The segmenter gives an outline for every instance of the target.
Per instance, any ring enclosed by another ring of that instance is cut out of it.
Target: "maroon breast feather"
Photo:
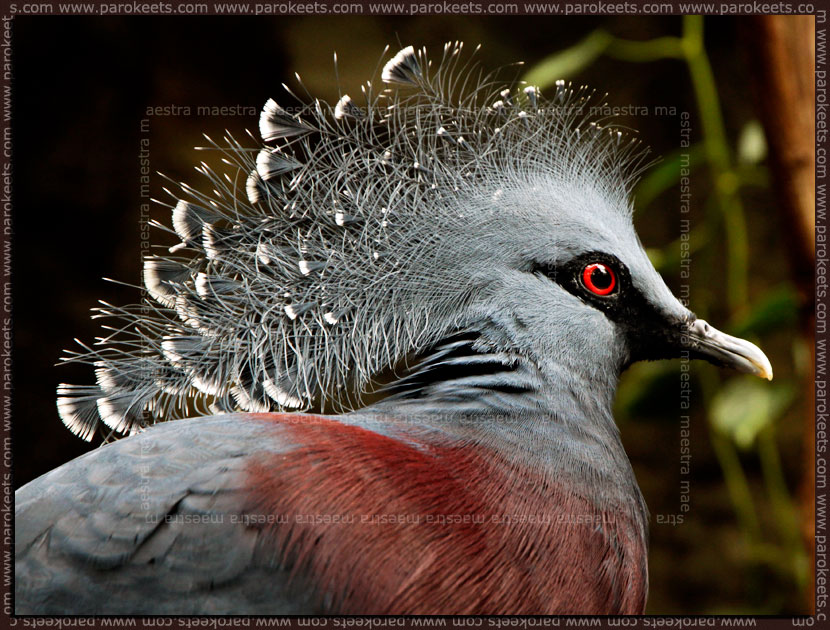
[[[251,462],[248,514],[266,530],[264,537],[276,562],[290,570],[292,588],[315,592],[321,607],[331,613],[372,614],[642,614],[647,594],[647,548],[631,515],[601,510],[562,482],[552,483],[534,470],[520,468],[501,454],[470,444],[438,438],[437,433],[407,432],[395,438],[326,418],[285,414],[251,414],[274,424],[275,438],[296,445],[288,452]]]

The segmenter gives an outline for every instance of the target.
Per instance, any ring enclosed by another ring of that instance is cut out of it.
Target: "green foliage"
[[[553,54],[543,60],[529,70],[523,78],[528,84],[536,86],[543,90],[553,85],[557,80],[570,78],[595,61],[607,48],[613,38],[601,29],[591,33],[581,41],[573,46]]]
[[[732,379],[724,386],[720,387],[711,402],[710,415],[714,428],[728,435],[734,443],[744,450],[748,450],[754,443],[760,431],[772,425],[794,400],[794,388],[788,384],[767,384],[753,377],[738,377]]]
[[[636,186],[635,193],[635,200],[638,207],[643,208],[648,207],[658,196],[676,185],[681,166],[681,160],[688,158],[688,167],[690,171],[705,163],[705,158],[702,145],[697,144],[685,149],[679,149],[663,158],[660,163],[651,169]]]
[[[757,164],[761,162],[766,158],[767,152],[767,147],[765,135],[762,127],[759,121],[755,120],[751,120],[746,124],[742,130],[737,143],[737,149],[738,161],[747,164]]]
[[[732,334],[743,337],[752,335],[761,336],[779,330],[792,330],[797,326],[799,303],[799,297],[793,286],[788,283],[771,290],[758,299],[751,310],[735,324],[731,328]]]

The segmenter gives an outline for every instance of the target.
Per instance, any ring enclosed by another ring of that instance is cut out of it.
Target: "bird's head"
[[[174,233],[181,241],[168,256],[147,258],[143,281],[152,300],[135,307],[102,309],[125,321],[95,347],[73,358],[95,364],[98,384],[87,387],[60,385],[58,406],[68,427],[89,438],[100,417],[112,430],[129,431],[155,420],[192,415],[192,406],[257,411],[331,406],[331,400],[359,400],[339,393],[344,390],[365,391],[378,375],[413,357],[422,356],[460,332],[476,334],[475,350],[527,361],[550,379],[561,369],[607,386],[632,361],[679,356],[683,352],[771,379],[770,363],[756,346],[713,330],[676,299],[653,268],[632,226],[630,192],[646,155],[636,139],[591,119],[592,94],[560,83],[548,101],[533,86],[506,87],[475,72],[457,44],[446,46],[441,61],[431,66],[424,52],[405,47],[384,66],[381,79],[389,88],[376,94],[369,82],[359,103],[344,94],[334,107],[317,101],[294,114],[270,100],[261,114],[260,133],[267,146],[254,155],[230,137],[222,150],[237,173],[219,174],[204,166],[215,193],[209,196],[183,184],[184,199],[172,204]]]
[[[633,227],[627,195],[593,186],[591,181],[560,182],[543,172],[495,189],[485,190],[470,206],[470,215],[478,215],[480,223],[466,233],[460,229],[452,246],[465,250],[466,258],[456,270],[460,283],[472,289],[468,306],[472,327],[480,330],[498,348],[523,355],[556,379],[563,368],[586,383],[596,382],[600,390],[615,382],[620,372],[635,361],[685,357],[701,359],[770,379],[773,371],[767,357],[751,342],[724,334],[702,320],[673,295],[649,259]]]

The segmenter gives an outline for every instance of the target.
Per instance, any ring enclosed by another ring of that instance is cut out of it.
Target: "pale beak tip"
[[[773,380],[773,369],[769,360],[761,350],[755,346],[757,352],[756,356],[752,357],[750,361],[758,370],[757,375],[761,378],[771,381]]]
[[[759,347],[752,343],[742,339],[728,335],[716,329],[701,319],[695,319],[689,326],[689,334],[692,340],[694,348],[701,353],[702,357],[745,373],[750,373],[769,381],[773,380],[773,369],[768,358]]]

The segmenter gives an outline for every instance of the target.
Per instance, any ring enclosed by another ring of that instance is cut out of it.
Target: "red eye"
[[[613,292],[616,286],[616,278],[614,273],[610,267],[600,263],[594,263],[586,266],[582,274],[582,282],[587,289],[598,296],[607,296]]]

